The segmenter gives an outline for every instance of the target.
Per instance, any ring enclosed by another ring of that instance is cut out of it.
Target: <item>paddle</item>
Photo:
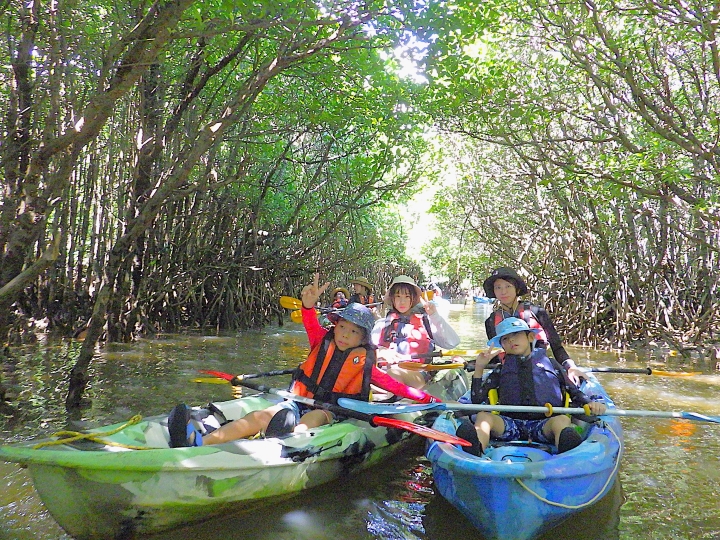
[[[242,374],[234,376],[235,377],[242,380],[246,379],[250,379],[291,374],[295,372],[295,369],[285,369],[281,370],[275,370],[251,374]],[[228,381],[226,373],[210,370],[201,370],[201,372],[212,375],[218,379],[222,379],[223,384]],[[194,379],[193,382],[210,382],[213,380],[203,379]]]
[[[487,352],[484,350],[469,350],[453,349],[455,350],[439,351],[434,351],[427,353],[420,353],[412,354],[410,358],[417,359],[426,359],[438,357],[451,356],[470,356],[474,357],[481,353]],[[497,349],[496,350],[501,353],[502,349]]]
[[[408,361],[402,361],[397,364],[400,368],[412,371],[435,371],[449,369],[468,368],[468,362],[454,363],[449,362],[441,363],[432,363],[426,364],[418,362]]]
[[[547,415],[556,414],[568,414],[591,415],[589,408],[577,408],[536,406],[490,405],[450,403],[445,402],[425,404],[374,404],[346,398],[340,398],[339,403],[342,407],[367,414],[398,414],[428,410],[456,410],[474,412],[486,411],[536,413],[543,413]],[[643,410],[626,410],[610,408],[601,416],[649,417],[664,418],[678,418],[703,422],[720,423],[720,416],[710,416],[692,412],[655,411]]]
[[[615,373],[638,374],[671,377],[688,377],[701,374],[701,372],[676,372],[656,370],[649,368],[626,368],[599,367],[595,368],[579,368],[586,372],[603,373]],[[436,371],[446,369],[466,368],[469,372],[474,370],[474,361],[470,361],[461,363],[454,362],[434,363],[424,363],[408,361],[398,362],[398,367],[408,370],[415,371]],[[493,364],[484,369],[492,369],[497,364]],[[445,357],[445,354],[440,355]]]
[[[649,375],[673,377],[687,377],[701,374],[701,372],[672,372],[668,371],[654,370],[648,367],[644,368],[624,368],[602,367],[595,368],[588,368],[583,370],[586,371],[600,373],[632,373]]]
[[[428,427],[397,419],[371,415],[336,405],[322,402],[294,394],[290,392],[269,387],[259,383],[248,382],[241,376],[235,376],[231,374],[210,370],[199,370],[203,373],[211,374],[225,379],[233,385],[244,386],[262,392],[274,394],[289,400],[296,401],[317,408],[321,408],[336,414],[368,422],[372,426],[380,426],[404,430],[433,440],[466,446],[472,445],[468,441]]]
[[[298,310],[302,308],[302,301],[296,298],[291,297],[287,296],[280,296],[280,303],[281,307],[288,309],[294,310]]]
[[[302,323],[302,314],[301,310],[302,306],[302,301],[296,298],[285,296],[280,296],[280,305],[284,308],[293,310],[290,315],[292,321],[296,323]],[[341,312],[343,308],[329,308],[315,308],[319,314],[336,313]],[[381,305],[383,302],[376,302],[374,303],[366,304],[366,307],[373,307]]]

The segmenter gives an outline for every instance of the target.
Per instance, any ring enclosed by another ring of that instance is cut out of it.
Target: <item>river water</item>
[[[201,367],[239,374],[295,366],[308,350],[303,328],[288,321],[285,326],[227,336],[176,335],[125,345],[112,345],[100,353],[92,369],[92,382],[87,395],[92,401],[80,418],[69,420],[63,408],[67,373],[80,347],[74,342],[51,343],[21,351],[3,365],[5,380],[18,395],[14,412],[6,410],[0,420],[0,443],[41,437],[68,427],[75,429],[125,421],[135,414],[148,415],[170,410],[178,401],[195,405],[232,398],[230,385],[193,381]],[[419,442],[404,453],[367,472],[256,509],[146,538],[150,540],[221,540],[234,539],[269,540],[379,539],[428,540],[482,540],[479,534],[461,514],[434,492],[430,467],[422,455],[423,443]],[[649,418],[622,418],[626,446],[618,485],[605,499],[545,535],[541,540],[720,539],[720,424]],[[571,355],[581,366],[653,367],[657,369],[702,372],[689,378],[618,374],[597,374],[620,408],[633,409],[690,411],[720,416],[720,375],[713,365],[659,350],[645,354],[604,352],[569,347]],[[41,503],[26,472],[13,464],[0,463],[0,475],[7,485],[0,493],[0,540],[69,540]],[[488,313],[486,304],[453,305],[449,320],[462,339],[461,348],[481,348],[485,340],[483,322]],[[272,385],[285,386],[287,379],[276,378]]]

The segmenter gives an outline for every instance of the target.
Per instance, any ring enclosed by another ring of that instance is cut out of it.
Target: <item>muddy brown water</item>
[[[224,540],[231,539],[272,540],[374,539],[433,540],[478,540],[482,538],[461,514],[435,493],[429,464],[422,455],[423,445],[420,441],[404,453],[367,472],[255,509],[145,538],[149,540]],[[622,418],[626,445],[618,482],[609,496],[548,533],[541,540],[560,539],[720,539],[720,424],[649,418]],[[284,326],[226,336],[176,335],[125,345],[114,345],[100,352],[94,365],[88,396],[93,402],[71,426],[88,428],[126,420],[136,414],[147,415],[169,410],[178,402],[196,404],[231,399],[230,385],[192,382],[201,367],[240,374],[295,366],[308,349],[303,327],[289,322]],[[702,372],[692,377],[668,377],[619,374],[598,374],[620,408],[633,409],[691,411],[720,416],[720,375],[713,366],[658,350],[651,354],[613,353],[570,347],[571,356],[582,366],[654,367],[658,369]],[[4,377],[17,395],[16,412],[0,418],[0,443],[40,437],[69,426],[64,407],[65,379],[79,349],[78,343],[64,342],[29,348],[4,367]],[[26,472],[13,464],[0,463],[0,474],[6,485],[0,492],[0,540],[69,540],[41,503]],[[462,338],[461,348],[480,348],[485,341],[483,326],[487,305],[453,305],[449,320]],[[287,378],[275,378],[274,386],[284,386]]]

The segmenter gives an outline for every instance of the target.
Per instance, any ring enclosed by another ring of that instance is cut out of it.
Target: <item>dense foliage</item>
[[[452,162],[458,178],[444,187],[434,206],[443,232],[428,249],[430,260],[456,287],[468,276],[477,285],[491,267],[502,264],[520,267],[571,341],[615,346],[655,337],[693,344],[710,337],[718,322],[719,173],[717,9],[706,5],[669,5],[658,1],[551,3],[533,1],[254,2],[134,1],[122,5],[64,1],[3,4],[5,38],[0,76],[2,187],[0,206],[0,334],[19,340],[30,321],[45,320],[50,328],[67,335],[87,326],[88,337],[71,380],[81,389],[98,339],[127,340],[138,334],[187,327],[228,329],[260,326],[283,314],[276,302],[279,294],[294,294],[315,269],[342,285],[351,275],[365,275],[381,287],[400,271],[421,277],[419,266],[403,254],[407,228],[388,208],[407,199],[420,181],[447,180],[443,164]],[[399,77],[403,61],[412,62],[424,77]]]
[[[460,174],[456,187],[434,208],[446,228],[455,231],[450,249],[457,261],[455,279],[470,275],[477,286],[493,266],[510,265],[525,270],[536,297],[550,307],[570,341],[607,346],[622,346],[631,342],[663,339],[683,350],[713,337],[720,315],[718,260],[720,241],[720,137],[717,102],[720,97],[720,58],[716,44],[718,9],[700,4],[680,5],[650,1],[585,3],[507,2],[497,20],[480,35],[473,33],[467,38],[438,33],[427,99],[437,123],[450,133]],[[464,10],[485,10],[486,2],[464,2]]]

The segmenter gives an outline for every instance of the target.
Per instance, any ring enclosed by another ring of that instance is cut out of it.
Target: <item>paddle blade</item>
[[[296,298],[291,297],[287,296],[281,296],[279,300],[281,307],[293,310],[297,310],[301,309],[302,305],[302,301]]]
[[[292,321],[293,322],[298,323],[302,323],[302,313],[300,310],[296,310],[291,312],[290,317]]]
[[[419,425],[414,423],[402,420],[378,416],[372,418],[372,422],[378,426],[388,427],[400,429],[440,442],[445,442],[462,446],[471,446],[471,443],[464,439],[424,426]]]
[[[651,369],[651,375],[659,376],[672,377],[691,377],[697,375],[701,375],[703,372],[676,372],[662,371]]]
[[[418,362],[404,361],[398,363],[398,367],[412,371],[435,371],[447,369],[454,369],[463,368],[467,365],[464,363],[449,363],[425,364]]]
[[[227,384],[227,380],[214,377],[210,378],[211,377],[205,377],[203,378],[195,378],[191,379],[191,382],[197,383],[218,384]]]
[[[434,409],[439,410],[447,410],[446,404],[442,402],[430,403],[415,403],[411,404],[405,403],[371,403],[364,401],[347,398],[339,398],[338,404],[347,409],[366,414],[375,415],[389,415],[420,412]]]
[[[200,369],[199,372],[208,374],[228,381],[232,381],[236,378],[235,375],[213,370],[210,370]]]

